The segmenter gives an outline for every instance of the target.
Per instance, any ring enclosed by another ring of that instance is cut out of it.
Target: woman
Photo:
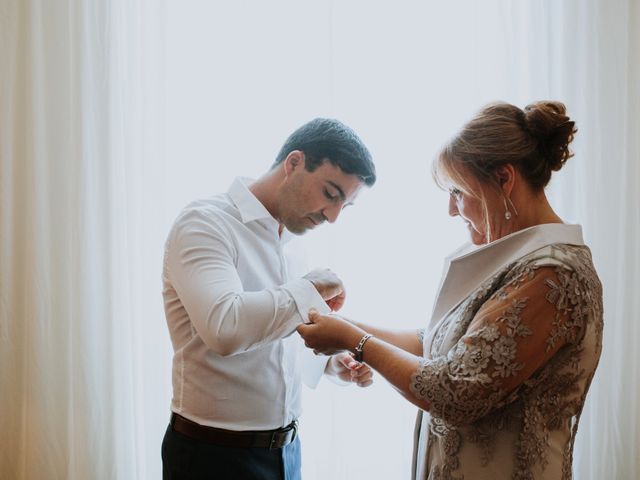
[[[602,289],[578,225],[565,225],[547,202],[544,190],[551,177],[572,155],[568,148],[576,131],[561,102],[538,102],[522,110],[505,102],[486,106],[442,151],[432,166],[436,183],[450,191],[449,213],[466,221],[472,243],[453,254],[448,261],[429,327],[416,333],[388,331],[332,316],[310,315],[310,323],[297,329],[308,347],[324,354],[348,349],[388,380],[408,400],[420,408],[413,471],[415,479],[571,479],[573,445],[584,400],[600,356],[602,331]]]

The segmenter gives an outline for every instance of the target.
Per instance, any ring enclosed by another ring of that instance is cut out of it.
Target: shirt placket
[[[279,353],[282,379],[284,388],[283,395],[284,396],[282,418],[283,416],[283,427],[291,421],[291,387],[293,379],[287,360],[287,356],[285,350],[285,342],[281,340],[279,343]],[[280,270],[280,284],[285,284],[288,280],[288,269],[285,255],[284,254],[284,243],[279,236],[276,243]]]

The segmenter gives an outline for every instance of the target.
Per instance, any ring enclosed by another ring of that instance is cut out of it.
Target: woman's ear
[[[515,182],[516,172],[514,166],[510,164],[506,164],[498,168],[495,172],[497,182],[502,192],[505,197],[510,197]]]

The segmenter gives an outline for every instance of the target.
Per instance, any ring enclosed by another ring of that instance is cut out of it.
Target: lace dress
[[[419,398],[427,400],[429,409],[419,414],[414,459],[414,478],[434,480],[455,479],[478,480],[523,479],[572,479],[572,451],[582,407],[600,355],[603,323],[602,316],[602,290],[587,247],[567,244],[551,244],[535,250],[505,265],[450,311],[430,330],[424,341],[424,359],[420,368],[412,377],[411,391]]]

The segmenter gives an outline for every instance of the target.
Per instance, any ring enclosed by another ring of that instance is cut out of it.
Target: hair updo
[[[560,170],[573,153],[569,149],[569,145],[572,141],[577,130],[574,123],[566,114],[565,104],[553,101],[539,101],[526,106],[524,110],[507,103],[494,103],[486,106],[470,121],[461,130],[442,150],[434,163],[434,176],[440,185],[445,184],[444,177],[453,180],[460,178],[460,167],[474,175],[482,182],[495,182],[495,171],[505,165],[510,164],[514,166],[534,190],[542,190],[549,182],[552,172]]]

